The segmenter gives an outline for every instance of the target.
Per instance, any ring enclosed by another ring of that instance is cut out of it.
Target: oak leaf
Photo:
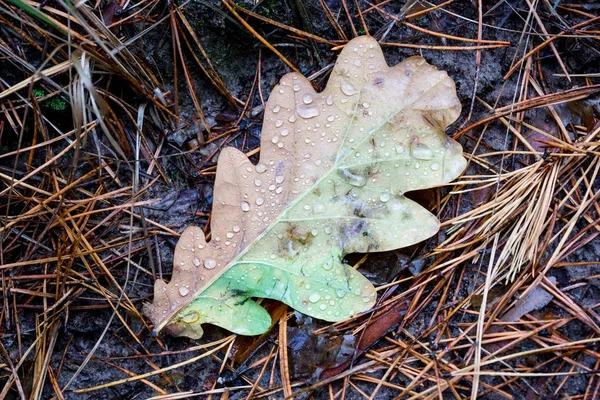
[[[345,254],[386,251],[415,244],[435,234],[440,227],[436,217],[416,203],[406,198],[403,193],[447,183],[459,176],[466,164],[460,145],[445,135],[444,129],[458,118],[461,109],[454,83],[447,74],[426,63],[422,57],[412,57],[393,67],[388,66],[377,42],[371,37],[359,37],[349,42],[339,56],[326,88],[320,93],[315,92],[307,79],[296,73],[286,74],[273,90],[266,105],[262,134],[260,160],[256,166],[236,148],[223,148],[218,160],[211,225],[211,239],[207,243],[201,228],[187,227],[175,248],[173,277],[168,285],[160,279],[155,283],[154,302],[145,308],[157,332],[167,326],[170,333],[197,338],[203,334],[201,324],[212,323],[239,334],[252,335],[267,331],[271,322],[269,314],[251,298],[270,298],[282,301],[300,312],[328,321],[338,321],[369,309],[377,299],[373,284],[342,260]]]

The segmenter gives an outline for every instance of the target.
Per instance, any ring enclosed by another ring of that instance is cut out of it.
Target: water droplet
[[[239,226],[237,225],[236,225],[232,227],[233,231],[237,233],[238,232],[241,230]]]
[[[439,170],[440,166],[439,163],[435,162],[430,165],[431,170],[435,171]]]
[[[283,125],[283,121],[279,119],[275,121],[275,126],[277,127],[281,127]]]
[[[319,293],[314,292],[309,295],[309,301],[313,303],[315,303],[320,300],[320,296]]]
[[[258,197],[256,200],[256,204],[259,206],[260,206],[264,203],[264,199],[262,197]]]
[[[422,160],[430,160],[434,158],[434,152],[425,144],[421,143],[417,141],[413,141],[410,148],[411,154],[414,158]]]
[[[250,210],[250,206],[248,202],[244,201],[241,204],[241,208],[244,212],[248,212]]]
[[[309,211],[311,207],[309,206],[311,205],[306,204],[308,205],[304,205],[304,209],[308,211],[308,209]]]
[[[380,200],[381,202],[385,202],[389,201],[390,197],[390,194],[388,192],[384,192],[380,194]]]
[[[318,229],[314,228],[311,230],[311,234],[314,236],[317,236],[318,234]]]
[[[367,179],[364,177],[352,172],[345,168],[342,168],[338,170],[348,183],[353,186],[359,187],[363,187],[367,184]]]
[[[363,297],[363,302],[367,303],[371,301],[371,298],[369,297]]]
[[[281,136],[285,136],[284,137],[288,135],[289,134],[289,130],[288,129],[284,129],[280,132]]]
[[[328,105],[332,105],[334,101],[332,96],[330,95],[329,95],[326,100],[326,104]]]
[[[333,265],[333,260],[329,259],[322,265],[323,268],[328,271],[332,269]]]
[[[204,259],[204,267],[207,269],[214,269],[216,266],[216,261],[213,259],[208,258],[210,259]]]
[[[184,287],[180,287],[182,288],[179,288],[179,294],[182,296],[186,296],[189,292],[190,291],[186,288]]]
[[[195,266],[198,267],[200,264],[200,259],[198,257],[194,257],[192,261]]]
[[[293,86],[293,90],[297,92],[298,91],[300,90],[300,85],[298,84],[294,84]]]
[[[312,95],[310,94],[305,94],[302,99],[304,104],[308,104],[312,103],[313,99]]]
[[[297,120],[296,119],[295,115],[291,115],[288,119],[289,122],[293,123]]]
[[[355,95],[358,91],[356,89],[351,83],[344,79],[342,79],[341,82],[341,91],[345,94],[349,96]]]
[[[363,105],[364,108],[367,109],[370,107],[370,104],[366,102],[364,102]]]
[[[267,188],[271,191],[275,190],[276,186],[275,184],[272,184]]]
[[[271,141],[275,144],[276,143],[279,141],[279,137],[277,136],[273,136],[275,137],[272,137]]]
[[[256,167],[256,172],[260,174],[266,172],[267,168],[267,166],[263,163],[258,163]]]
[[[275,105],[277,106],[273,107],[272,111],[274,112],[272,113],[278,113],[280,111],[280,107],[279,105]]]
[[[405,151],[405,147],[401,145],[397,144],[395,147],[395,150],[397,154],[401,154]]]
[[[276,187],[278,188],[274,191],[278,194],[282,193],[283,189],[283,187],[279,186],[281,187]]]
[[[234,235],[233,232],[227,232],[226,235],[226,237],[230,239],[233,238]]]
[[[277,184],[281,184],[284,180],[285,179],[283,175],[280,175],[276,176],[275,180]]]
[[[296,112],[301,118],[306,119],[314,118],[320,114],[318,108],[316,107],[309,107],[297,106],[296,108]]]
[[[259,178],[255,178],[254,182],[255,186],[260,187],[262,184],[262,180]]]

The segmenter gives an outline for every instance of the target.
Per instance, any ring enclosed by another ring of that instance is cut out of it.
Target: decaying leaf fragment
[[[325,90],[318,94],[303,76],[293,73],[285,75],[273,90],[266,106],[262,134],[260,162],[254,166],[244,154],[233,148],[225,148],[220,155],[215,183],[210,242],[206,242],[202,230],[190,226],[183,233],[175,251],[173,277],[169,284],[161,280],[156,281],[154,302],[146,308],[146,314],[153,320],[157,332],[167,326],[170,333],[197,338],[202,335],[202,324],[211,323],[240,334],[251,335],[263,333],[270,325],[270,315],[251,298],[276,298],[304,314],[330,321],[337,321],[371,308],[377,298],[372,284],[357,271],[342,262],[344,255],[357,252],[387,251],[411,245],[434,235],[440,226],[433,214],[402,195],[408,191],[432,187],[454,180],[466,166],[460,145],[444,135],[444,129],[458,117],[461,107],[456,95],[454,82],[443,72],[428,64],[420,57],[412,57],[391,68],[386,63],[378,43],[370,37],[359,37],[349,42],[340,55]]]

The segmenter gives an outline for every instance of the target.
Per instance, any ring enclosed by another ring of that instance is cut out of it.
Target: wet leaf
[[[444,129],[458,117],[460,110],[454,83],[447,74],[426,63],[422,57],[412,57],[391,68],[387,65],[377,41],[368,37],[360,37],[349,42],[340,55],[325,90],[317,94],[303,75],[287,74],[273,90],[266,106],[262,135],[260,162],[254,166],[244,154],[233,148],[225,148],[219,156],[211,223],[211,239],[208,243],[199,227],[185,229],[175,250],[173,278],[168,285],[162,280],[156,281],[154,302],[145,309],[158,331],[167,326],[170,333],[198,338],[202,335],[202,324],[211,323],[243,335],[260,334],[270,327],[270,315],[251,298],[272,298],[283,302],[305,314],[329,321],[338,321],[369,309],[375,303],[376,293],[370,282],[342,260],[346,254],[393,250],[414,244],[436,234],[440,222],[427,210],[404,196],[404,192],[432,187],[449,182],[458,176],[466,165],[460,145],[444,135]]]

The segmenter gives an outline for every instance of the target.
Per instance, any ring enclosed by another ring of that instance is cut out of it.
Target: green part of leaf
[[[376,301],[376,290],[365,277],[342,261],[346,254],[387,251],[412,245],[434,235],[440,224],[434,215],[403,195],[407,192],[447,183],[458,176],[466,165],[460,145],[447,137],[442,130],[457,118],[461,110],[452,80],[419,57],[409,59],[391,69],[387,66],[377,43],[371,37],[353,39],[342,51],[327,87],[322,93],[315,93],[308,81],[298,74],[287,74],[273,91],[267,103],[263,128],[260,164],[255,166],[240,152],[231,148],[224,149],[219,157],[211,228],[213,237],[208,244],[199,228],[188,228],[182,235],[175,254],[173,280],[167,285],[161,281],[156,282],[154,304],[146,309],[158,330],[167,325],[172,334],[199,337],[202,333],[201,324],[211,323],[240,334],[250,335],[264,332],[270,325],[270,317],[252,298],[278,299],[304,314],[329,321],[339,321],[370,309]]]

